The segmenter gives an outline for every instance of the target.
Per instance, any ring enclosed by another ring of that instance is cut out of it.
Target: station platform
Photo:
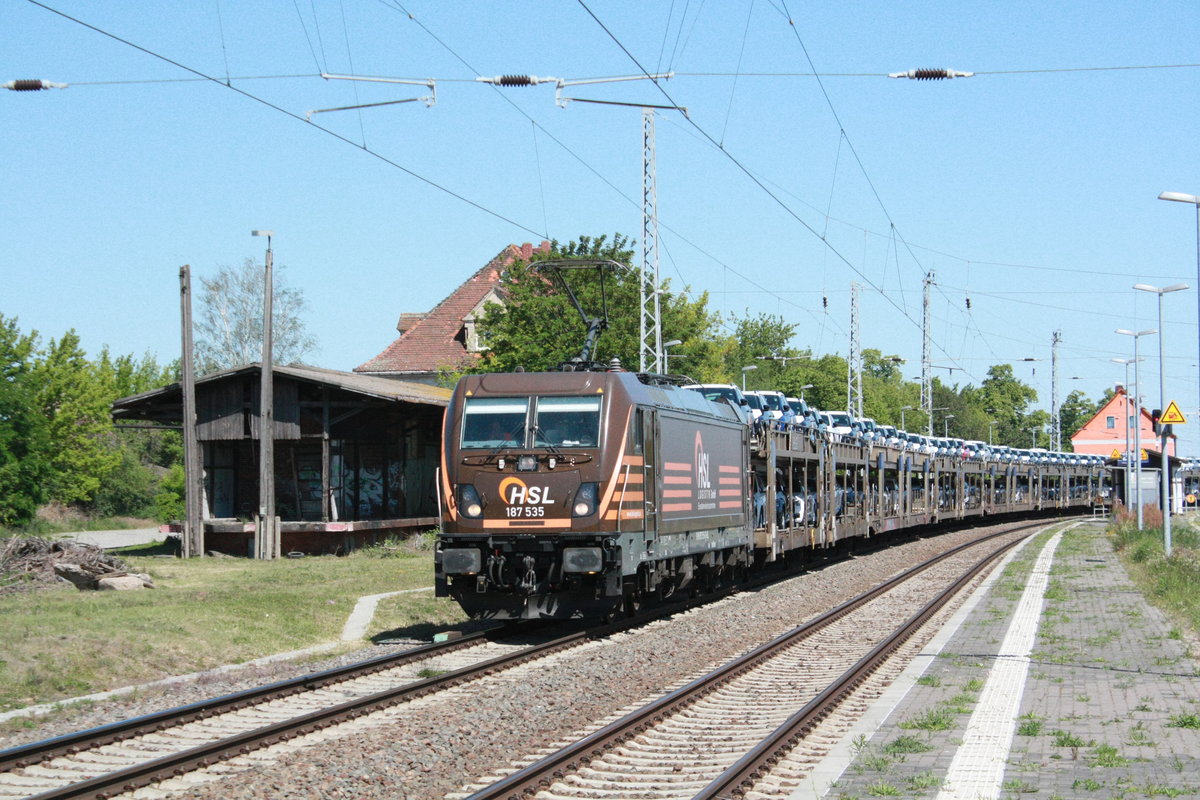
[[[792,799],[827,797],[841,800],[885,796],[970,800],[1028,795],[1044,798],[1200,797],[1200,664],[1189,651],[1188,636],[1150,605],[1131,582],[1100,522],[1059,525],[1029,541],[995,570],[846,738],[791,795]]]

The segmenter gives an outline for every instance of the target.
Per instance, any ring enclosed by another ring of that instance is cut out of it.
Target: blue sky
[[[663,110],[656,121],[662,275],[709,297],[724,315],[770,312],[797,324],[796,347],[846,353],[851,281],[861,283],[862,344],[907,358],[906,376],[920,375],[921,275],[933,270],[934,360],[943,381],[979,383],[992,363],[1011,362],[1049,408],[1051,331],[1061,329],[1059,397],[1079,388],[1093,399],[1125,373],[1108,359],[1132,355],[1132,341],[1113,330],[1157,328],[1155,297],[1131,290],[1133,282],[1192,287],[1166,297],[1167,395],[1189,414],[1180,452],[1200,454],[1195,209],[1156,199],[1162,190],[1200,194],[1195,118],[1200,102],[1200,67],[1114,69],[1200,64],[1200,6],[1193,2],[956,3],[612,2],[409,2],[314,0],[149,4],[50,0],[52,8],[191,69],[193,73],[27,1],[9,2],[0,34],[0,80],[39,78],[72,84],[67,90],[0,94],[0,123],[8,148],[0,190],[0,312],[50,339],[74,327],[87,349],[175,358],[179,351],[178,267],[186,262],[200,276],[263,254],[251,228],[273,228],[276,261],[308,300],[319,365],[350,370],[390,344],[400,312],[427,310],[507,244],[641,229],[641,117],[639,109],[573,102],[559,109],[553,85],[495,89],[473,78],[511,73],[578,79],[674,70],[660,90],[648,81],[571,87],[568,96],[688,107],[689,117]],[[321,80],[321,72],[437,80],[437,101],[304,116],[310,110],[423,96],[425,87]],[[977,76],[934,83],[887,79],[886,72],[948,66]],[[1158,400],[1158,340],[1144,337],[1142,377],[1151,406]]]

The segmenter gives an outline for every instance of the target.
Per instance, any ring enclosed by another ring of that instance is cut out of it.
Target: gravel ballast
[[[507,771],[515,761],[526,761],[540,748],[562,743],[641,703],[830,608],[910,566],[979,536],[979,531],[960,531],[905,543],[880,552],[832,564],[759,591],[747,592],[601,642],[592,643],[483,681],[479,681],[360,720],[347,727],[274,748],[245,760],[256,765],[233,778],[204,783],[179,795],[196,800],[207,798],[309,797],[314,798],[430,798],[447,796],[484,777]],[[0,740],[0,747],[7,747],[219,695],[420,644],[414,642],[351,652],[337,658],[303,664],[275,663],[180,686],[66,712],[40,724],[35,732],[21,732]],[[158,795],[152,790],[140,790],[138,796]]]

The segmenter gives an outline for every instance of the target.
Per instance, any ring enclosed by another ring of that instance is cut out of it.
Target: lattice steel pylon
[[[658,239],[658,225],[656,207],[656,183],[654,110],[646,107],[643,111],[643,209],[640,313],[639,320],[640,343],[639,348],[639,372],[664,373],[661,320]]]
[[[852,282],[851,287],[850,316],[850,338],[847,383],[847,412],[854,414],[856,418],[863,418],[862,359],[859,319],[859,299],[860,285],[856,282]]]
[[[925,276],[923,283],[922,356],[921,407],[927,415],[927,435],[933,436],[933,407],[931,366],[931,320],[930,297],[931,287],[934,280],[934,273],[931,269]]]
[[[1061,418],[1059,403],[1058,378],[1058,346],[1062,340],[1062,330],[1055,330],[1052,334],[1052,374],[1051,397],[1051,436],[1052,448],[1054,452],[1062,452],[1062,441]]]

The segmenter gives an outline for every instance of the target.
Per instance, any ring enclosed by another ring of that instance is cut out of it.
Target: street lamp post
[[[998,421],[989,421],[989,446],[992,446],[994,444],[993,440],[993,436],[995,427],[999,424]]]
[[[1200,196],[1177,192],[1163,192],[1157,197],[1161,200],[1165,200],[1192,204],[1196,207],[1197,223],[1197,280],[1198,284],[1197,301],[1198,319],[1200,319]],[[1198,335],[1200,335],[1200,326],[1198,326]]]
[[[1116,333],[1133,337],[1135,342],[1134,353],[1134,381],[1135,385],[1134,404],[1135,417],[1134,426],[1134,450],[1136,451],[1135,484],[1134,494],[1137,505],[1137,522],[1139,531],[1144,529],[1142,501],[1141,470],[1141,399],[1140,372],[1138,364],[1141,359],[1139,355],[1139,341],[1141,336],[1155,334],[1156,330],[1133,331],[1124,329],[1116,329]]]
[[[1125,446],[1124,450],[1125,454],[1125,482],[1124,500],[1127,505],[1130,499],[1130,478],[1133,466],[1132,455],[1130,448],[1130,431],[1132,416],[1129,410],[1129,364],[1135,363],[1133,359],[1112,358],[1111,361],[1125,366],[1125,378],[1123,386],[1125,394],[1124,411]]]
[[[1160,443],[1161,469],[1160,473],[1161,493],[1161,507],[1163,518],[1164,552],[1167,557],[1171,557],[1172,551],[1170,488],[1170,462],[1167,450],[1168,444],[1167,426],[1161,426]],[[1161,288],[1141,283],[1133,285],[1134,290],[1148,291],[1157,294],[1159,331],[1163,330],[1162,302],[1164,294],[1188,289],[1187,285],[1181,283]],[[1165,393],[1165,369],[1164,346],[1165,335],[1159,335],[1160,385],[1160,409],[1166,409],[1167,399]]]
[[[800,387],[799,386],[800,396],[799,400],[804,401],[804,391],[809,388],[814,388],[814,384],[808,383],[810,384],[805,384]]]
[[[901,415],[901,430],[906,430],[905,425],[905,419],[904,412],[907,410],[913,410],[913,406],[909,405],[901,407],[900,411]]]
[[[944,416],[944,438],[948,438],[948,426],[949,420],[957,416],[953,414],[948,414]]]
[[[744,393],[746,390],[746,373],[750,371],[758,369],[757,365],[748,365],[741,368],[742,378],[742,389]]]

